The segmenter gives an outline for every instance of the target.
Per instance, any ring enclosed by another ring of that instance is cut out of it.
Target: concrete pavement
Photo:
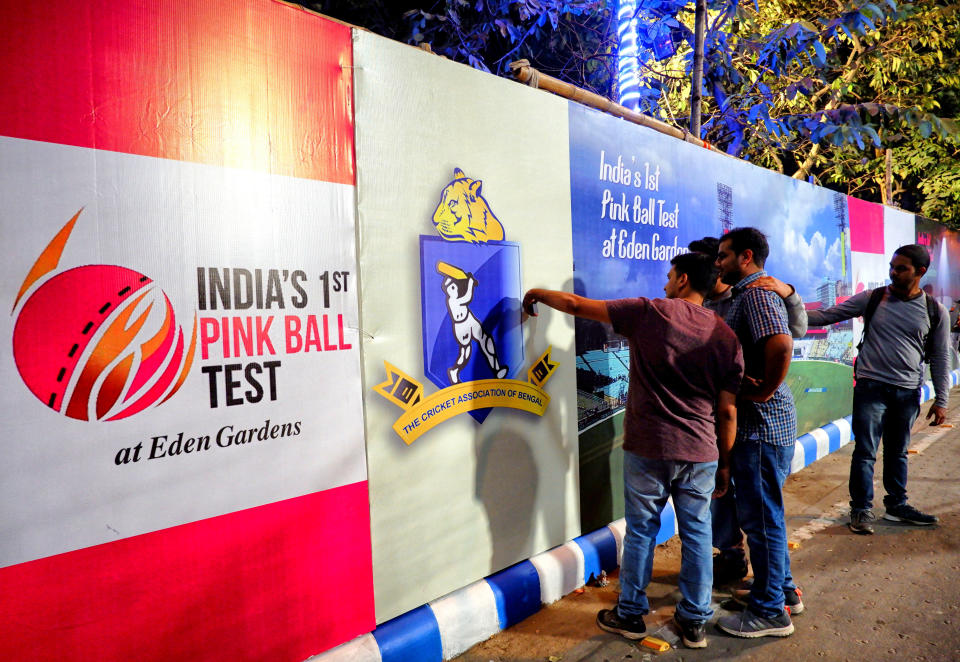
[[[677,537],[658,547],[653,580],[648,590],[653,611],[646,619],[649,633],[672,643],[676,647],[659,655],[617,636],[601,632],[594,623],[596,611],[616,603],[616,575],[607,587],[590,586],[551,605],[519,624],[474,647],[456,659],[461,662],[551,662],[675,660],[748,660],[755,661],[814,660],[960,662],[960,398],[955,388],[946,427],[933,428],[918,420],[913,438],[908,487],[910,502],[921,510],[937,515],[941,523],[931,527],[915,527],[878,519],[875,536],[858,536],[848,530],[847,482],[852,443],[790,477],[785,488],[789,540],[800,544],[791,554],[794,578],[804,591],[805,612],[794,617],[795,633],[787,638],[736,639],[708,625],[708,648],[697,650],[684,649],[670,621],[679,595],[676,589],[680,545]],[[882,514],[881,460],[877,460],[875,511],[879,518]],[[728,596],[715,591],[716,617],[726,612],[719,606]],[[921,417],[930,406],[923,405]]]

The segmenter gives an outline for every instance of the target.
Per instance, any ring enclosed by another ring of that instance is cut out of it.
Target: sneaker
[[[870,535],[874,534],[874,529],[872,524],[877,518],[871,510],[863,511],[851,511],[850,516],[851,520],[848,526],[852,532],[863,535]]]
[[[598,611],[596,622],[601,629],[615,634],[619,634],[628,639],[635,640],[643,639],[645,635],[646,629],[642,616],[638,616],[628,619],[621,618],[618,614],[616,608],[612,609],[606,609]]]
[[[747,605],[749,602],[749,597],[752,589],[754,581],[751,577],[751,579],[744,581],[739,588],[731,589],[730,594],[733,600],[743,605]]]
[[[674,621],[680,629],[681,638],[684,645],[688,648],[705,648],[707,645],[705,634],[705,624],[681,619],[679,615],[674,613]]]
[[[747,574],[748,569],[746,559],[742,557],[730,557],[719,554],[713,558],[713,583],[715,588],[717,588],[738,582],[744,578]]]
[[[749,598],[752,588],[752,580],[745,583],[742,587],[731,590],[731,596],[735,601],[744,605],[748,604]]]
[[[719,603],[719,606],[723,609],[730,612],[740,612],[746,608],[746,602],[741,602],[733,598],[729,598]]]
[[[785,606],[791,615],[798,615],[804,611],[805,607],[802,601],[802,590],[798,587],[784,591]],[[734,589],[731,593],[733,600],[741,605],[745,605],[749,604],[749,598],[752,587],[752,581],[745,583],[743,588]]]
[[[937,517],[923,513],[908,504],[903,504],[898,506],[888,507],[884,516],[885,520],[901,522],[917,525],[932,525],[939,521]]]
[[[789,615],[785,610],[776,616],[767,618],[754,614],[749,608],[740,613],[723,616],[717,622],[717,628],[724,632],[737,637],[746,638],[757,638],[766,636],[785,637],[790,635],[795,631]]]
[[[791,616],[797,615],[805,611],[805,607],[802,601],[802,591],[798,586],[793,589],[784,591],[785,603],[785,607],[788,609]]]

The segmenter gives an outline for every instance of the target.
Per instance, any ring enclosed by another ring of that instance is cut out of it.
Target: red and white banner
[[[8,29],[0,50],[0,228],[4,242],[0,300],[10,313],[0,316],[0,412],[6,425],[0,449],[0,659],[300,660],[374,628],[368,495],[362,419],[356,279],[351,35],[348,28],[270,0],[144,2],[24,3],[0,0],[0,20]]]

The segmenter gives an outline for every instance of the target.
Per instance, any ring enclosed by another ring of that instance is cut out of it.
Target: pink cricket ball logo
[[[119,420],[165,402],[182,386],[193,360],[196,341],[196,316],[189,344],[177,322],[169,298],[151,278],[126,267],[107,265],[86,265],[65,270],[49,277],[31,292],[20,308],[13,332],[13,352],[16,366],[26,386],[42,403],[66,416],[78,420]],[[62,228],[38,258],[19,291],[12,310],[16,311],[24,295],[55,269],[81,210]]]

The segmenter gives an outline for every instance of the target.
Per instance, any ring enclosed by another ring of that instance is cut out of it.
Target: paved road
[[[592,623],[597,610],[616,603],[616,577],[608,587],[587,587],[582,594],[573,594],[462,655],[459,662],[607,661],[700,660],[903,662],[960,662],[960,396],[956,388],[947,422],[954,427],[931,428],[918,421],[913,440],[908,489],[912,504],[941,518],[935,527],[915,527],[879,520],[874,537],[853,535],[847,528],[847,480],[852,444],[789,478],[785,490],[789,537],[801,546],[792,552],[793,575],[804,591],[805,612],[793,618],[797,630],[790,638],[746,640],[729,637],[708,626],[708,648],[695,651],[683,648],[669,623],[677,600],[676,577],[679,567],[679,542],[675,539],[658,548],[653,581],[649,589],[653,612],[647,619],[648,631],[679,646],[666,653],[653,654],[620,637],[601,632]],[[877,481],[877,501],[882,502],[883,490]],[[714,597],[718,604],[726,597],[718,592]]]

